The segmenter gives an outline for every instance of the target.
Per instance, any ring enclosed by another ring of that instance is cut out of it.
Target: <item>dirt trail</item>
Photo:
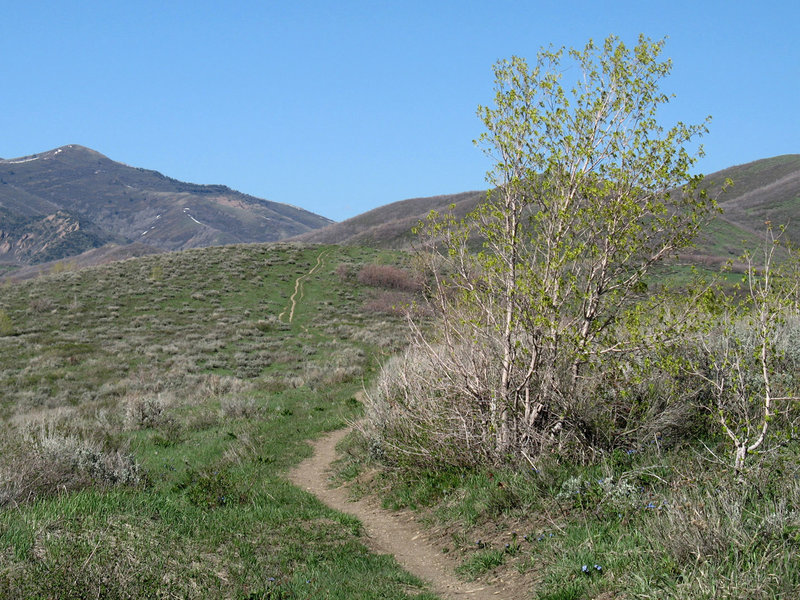
[[[295,287],[288,306],[278,317],[279,321],[283,321],[284,315],[289,311],[288,323],[292,323],[297,302],[303,298],[303,282],[307,279],[322,265],[322,261],[325,255],[330,252],[330,249],[322,251],[318,256],[316,264],[309,272],[298,277],[295,282]],[[299,292],[300,296],[298,300],[297,296]]]
[[[375,552],[392,554],[405,569],[429,583],[435,593],[446,599],[504,599],[512,600],[531,596],[516,586],[500,584],[465,583],[454,576],[455,563],[428,541],[423,524],[416,523],[413,513],[407,512],[398,513],[382,509],[367,500],[350,501],[346,488],[330,488],[327,480],[331,464],[336,458],[335,446],[350,430],[338,430],[314,442],[314,454],[290,473],[290,480],[296,485],[312,493],[330,507],[357,517],[364,525],[369,544]]]

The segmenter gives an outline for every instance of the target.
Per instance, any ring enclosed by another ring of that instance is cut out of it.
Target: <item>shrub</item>
[[[411,463],[428,467],[438,464],[472,465],[530,460],[545,452],[556,451],[562,456],[578,462],[594,462],[617,449],[635,449],[656,438],[662,444],[671,444],[693,433],[702,418],[694,400],[703,393],[696,381],[655,365],[658,357],[640,356],[637,360],[618,364],[614,370],[587,369],[572,395],[557,394],[560,379],[573,376],[567,368],[545,372],[532,385],[547,402],[514,407],[522,417],[514,434],[519,442],[505,453],[498,454],[490,442],[493,433],[491,416],[503,375],[492,345],[500,342],[489,332],[478,343],[427,344],[416,342],[403,354],[387,362],[367,398],[365,423],[361,428],[371,447],[390,462]],[[518,385],[517,380],[510,380],[508,386]]]
[[[408,294],[400,291],[385,291],[368,301],[364,306],[365,310],[372,313],[391,315],[405,315],[412,301]]]
[[[197,387],[197,393],[203,397],[214,398],[227,394],[242,393],[249,389],[251,385],[242,379],[232,376],[222,376],[214,374],[208,374],[201,377]],[[260,369],[271,364],[271,359],[261,352],[252,359]]]
[[[484,462],[487,449],[482,441],[478,423],[484,419],[484,407],[479,403],[470,403],[460,392],[458,384],[448,377],[449,371],[443,368],[429,355],[414,347],[392,358],[384,366],[375,386],[366,396],[365,403],[366,418],[359,426],[374,457],[392,464],[411,464],[430,468],[444,463],[459,466],[474,465]]]
[[[362,267],[357,276],[358,283],[374,287],[379,287],[410,292],[416,292],[422,290],[422,282],[418,277],[406,270],[396,267],[388,265],[369,264]]]
[[[280,321],[277,316],[273,315],[268,315],[263,319],[261,319],[256,322],[256,328],[263,333],[267,333],[277,329],[281,329],[283,324]]]
[[[350,278],[351,274],[351,265],[345,263],[341,263],[336,267],[335,273],[341,281],[346,281]]]
[[[0,506],[20,503],[44,496],[81,489],[92,486],[137,485],[144,481],[144,474],[133,456],[118,450],[104,450],[99,444],[72,436],[59,434],[42,429],[28,438],[9,454],[7,448],[3,458],[3,465],[0,469]]]
[[[33,298],[30,300],[29,307],[30,311],[34,313],[43,313],[51,311],[54,307],[54,303],[49,298],[39,297],[37,298]]]
[[[251,418],[256,417],[264,412],[264,408],[253,398],[243,398],[235,396],[224,396],[220,402],[220,407],[223,415],[228,418]]]
[[[156,428],[164,424],[171,419],[165,412],[166,403],[158,396],[154,396],[136,397],[129,401],[126,407],[125,418],[125,425],[127,429],[135,430],[142,429]]]

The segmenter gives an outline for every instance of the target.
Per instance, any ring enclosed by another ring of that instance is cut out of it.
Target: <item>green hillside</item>
[[[725,219],[747,231],[763,231],[765,221],[770,221],[776,226],[785,225],[788,238],[796,244],[800,242],[800,154],[779,156],[729,168],[708,176],[707,181],[713,185],[720,185],[728,178],[733,184],[720,199]]]
[[[538,600],[597,598],[794,598],[800,589],[798,452],[796,392],[800,322],[793,312],[778,324],[774,382],[787,396],[776,399],[775,432],[740,474],[731,472],[728,440],[720,431],[710,391],[692,378],[717,345],[750,338],[753,321],[740,320],[732,338],[673,341],[689,362],[682,367],[646,354],[642,364],[655,365],[653,381],[622,369],[588,378],[570,418],[587,442],[570,441],[540,455],[490,465],[403,463],[380,434],[393,410],[391,378],[402,361],[409,328],[397,307],[420,301],[408,254],[378,246],[405,246],[410,238],[404,223],[454,202],[461,215],[484,195],[474,192],[391,204],[345,224],[350,245],[238,245],[155,254],[72,271],[67,263],[50,264],[49,275],[0,284],[0,598],[434,598],[421,582],[399,569],[391,557],[371,554],[359,521],[329,509],[287,481],[287,470],[311,452],[307,441],[359,419],[364,396],[376,429],[348,439],[338,476],[353,480],[353,491],[378,497],[385,507],[413,512],[437,547],[458,563],[461,578],[515,581]],[[758,242],[764,220],[791,222],[798,157],[781,157],[730,169],[708,178],[712,185],[732,177],[734,185],[721,201],[726,212],[703,233],[696,251],[658,269],[659,286],[686,282],[693,263],[716,269]],[[426,388],[410,399],[438,414],[447,396]],[[724,294],[703,296],[708,324],[718,317]],[[438,384],[447,379],[435,361],[427,373]],[[97,249],[83,255],[86,265],[109,257]],[[480,361],[480,344],[472,343],[463,356]],[[449,423],[467,429],[470,412]],[[430,325],[420,308],[418,324]]]
[[[306,441],[359,415],[357,395],[382,358],[402,346],[404,325],[375,302],[388,291],[360,284],[355,277],[365,264],[402,262],[402,256],[357,248],[249,245],[162,254],[0,286],[0,536],[0,598],[363,598],[369,589],[381,589],[384,598],[433,598],[388,558],[368,553],[357,521],[330,510],[285,480],[286,469],[310,453]]]
[[[687,255],[700,264],[721,264],[730,258],[739,256],[745,248],[752,247],[764,232],[764,222],[769,219],[776,225],[787,225],[788,239],[800,244],[800,155],[784,155],[733,167],[707,175],[706,184],[712,195],[718,196],[723,213],[698,241],[697,248]],[[301,235],[297,239],[308,242],[362,245],[387,248],[409,248],[413,238],[409,231],[432,210],[444,212],[454,205],[453,213],[461,218],[485,198],[485,190],[458,194],[410,199],[388,204],[344,221]],[[728,178],[733,184],[720,196],[719,190]]]

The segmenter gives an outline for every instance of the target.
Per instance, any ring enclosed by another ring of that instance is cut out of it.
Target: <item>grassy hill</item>
[[[158,254],[83,269],[53,268],[49,275],[0,286],[0,597],[207,598],[433,598],[416,579],[401,571],[390,558],[369,553],[358,522],[329,509],[285,480],[286,470],[310,453],[306,441],[361,416],[360,392],[374,381],[379,364],[405,346],[406,324],[394,308],[413,299],[414,285],[396,285],[408,256],[379,247],[285,244],[216,247]],[[665,432],[631,430],[629,441],[582,463],[569,462],[556,451],[516,466],[434,469],[378,468],[379,449],[352,438],[341,467],[343,477],[356,477],[354,489],[379,496],[386,507],[419,512],[416,520],[430,524],[442,550],[457,559],[462,576],[524,577],[537,600],[623,597],[793,598],[800,589],[798,447],[794,434],[753,458],[753,468],[736,479],[726,463],[726,442],[700,398],[687,398],[679,379],[662,399],[646,381],[634,390],[608,388],[608,397],[584,399],[614,410],[636,398],[636,411],[663,411]],[[763,216],[776,220],[791,213],[772,212],[765,200],[795,197],[795,156],[736,167],[709,178],[715,184],[730,176],[736,184],[723,203],[732,210],[712,225],[695,260],[713,262],[736,256],[743,237],[755,242]],[[392,204],[328,230],[374,246],[405,245],[407,221],[453,203],[464,213],[484,196],[482,191]],[[785,378],[796,379],[798,323],[786,323]],[[786,406],[779,419],[795,418]]]
[[[698,241],[698,247],[685,257],[697,262],[718,265],[741,254],[745,247],[753,247],[764,231],[764,222],[769,219],[776,225],[787,225],[788,239],[800,244],[800,155],[784,155],[733,167],[707,175],[706,182],[709,190],[715,194],[728,178],[734,183],[719,199],[724,212]],[[485,197],[486,191],[475,191],[457,194],[405,200],[385,205],[342,222],[300,235],[296,239],[307,242],[364,245],[387,248],[408,248],[412,239],[410,230],[432,210],[442,212],[454,205],[453,213],[459,218],[476,207]]]
[[[354,399],[381,359],[403,345],[403,321],[373,306],[384,290],[360,284],[356,276],[364,265],[403,262],[400,255],[358,248],[250,245],[161,254],[0,286],[0,546],[0,597],[7,598],[365,598],[376,588],[387,598],[430,598],[413,578],[399,570],[391,559],[368,553],[357,521],[330,510],[286,481],[284,471],[309,453],[306,440],[358,416],[360,404]]]
[[[432,211],[445,212],[454,204],[453,213],[461,218],[477,206],[486,196],[486,191],[473,191],[456,194],[412,199],[395,202],[382,206],[342,222],[332,224],[318,230],[297,236],[295,240],[310,243],[318,243],[359,245],[384,248],[408,249],[412,240],[411,229],[415,226]]]
[[[800,154],[779,156],[729,168],[709,175],[706,180],[713,186],[721,185],[728,178],[734,183],[721,198],[725,220],[747,231],[762,232],[765,221],[771,221],[775,226],[786,225],[788,238],[796,244],[800,243]]]
[[[0,598],[403,598],[434,599],[419,581],[400,570],[390,557],[369,553],[358,521],[329,509],[285,480],[285,471],[310,453],[306,441],[361,416],[360,392],[374,380],[379,364],[405,346],[406,324],[393,307],[412,298],[395,279],[408,257],[397,252],[359,247],[276,244],[231,246],[157,254],[0,286]],[[726,441],[705,431],[702,443],[639,433],[636,440],[582,466],[552,453],[523,468],[374,469],[372,449],[354,437],[341,464],[343,478],[358,476],[354,489],[378,495],[386,507],[417,512],[416,520],[434,526],[429,536],[460,564],[461,577],[524,578],[537,600],[610,598],[623,589],[633,597],[713,598],[716,591],[745,590],[739,598],[793,597],[800,585],[797,557],[797,441],[792,438],[761,459],[743,487],[720,461]],[[711,429],[712,421],[694,413],[690,420]],[[680,427],[687,414],[666,415]],[[653,393],[644,383],[634,394]]]

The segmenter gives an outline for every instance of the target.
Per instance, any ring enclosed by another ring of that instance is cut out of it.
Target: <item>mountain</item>
[[[706,188],[715,195],[728,178],[733,184],[718,198],[724,213],[704,233],[691,256],[704,262],[720,262],[740,255],[745,246],[752,246],[764,232],[764,221],[771,220],[774,225],[787,225],[787,238],[800,246],[800,155],[785,155],[731,167],[706,176]],[[453,213],[459,218],[476,207],[486,196],[485,190],[459,194],[402,200],[372,210],[347,220],[297,236],[296,240],[317,243],[363,245],[390,248],[408,248],[413,238],[410,230],[432,210],[446,211],[450,205],[454,205]]]
[[[132,167],[112,160],[96,151],[77,145],[68,145],[44,153],[12,159],[0,160],[0,261],[22,264],[34,264],[70,256],[111,243],[123,245],[138,241],[161,251],[237,243],[276,241],[328,225],[332,221],[303,209],[250,196],[221,185],[202,185],[183,182],[167,177],[156,171]]]
[[[786,225],[786,236],[796,244],[800,244],[800,154],[778,156],[728,168],[706,176],[707,187],[717,190],[728,178],[733,183],[720,198],[720,204],[723,209],[723,219],[750,232],[763,232],[765,221],[771,221],[774,226]]]
[[[156,254],[164,252],[151,246],[135,242],[126,244],[108,243],[81,253],[63,258],[27,265],[0,263],[0,280],[8,277],[17,282],[37,277],[41,275],[66,271],[73,271],[87,267]]]
[[[464,216],[486,198],[486,191],[472,191],[456,194],[402,200],[382,206],[341,222],[332,224],[320,229],[297,236],[292,239],[309,243],[358,245],[402,249],[409,247],[413,238],[411,230],[433,210],[440,212],[448,211],[450,206],[454,215],[458,217]]]
[[[80,253],[88,248],[95,248],[119,239],[89,221],[78,217],[68,212],[54,208],[54,212],[47,214],[25,215],[13,212],[0,205],[0,257],[8,261],[24,264],[45,262]]]

